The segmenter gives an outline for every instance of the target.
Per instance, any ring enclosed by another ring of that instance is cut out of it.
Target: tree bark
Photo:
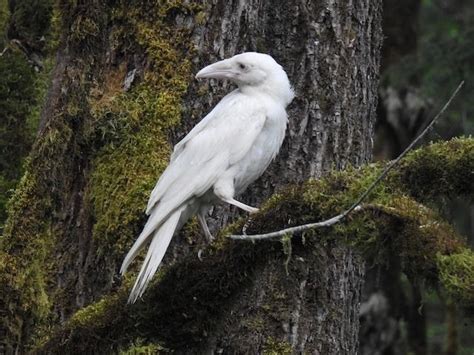
[[[230,88],[230,84],[198,83],[191,76],[203,65],[243,51],[268,52],[285,68],[296,91],[296,99],[289,109],[289,128],[281,153],[261,179],[250,187],[243,198],[247,203],[257,204],[287,184],[321,176],[330,170],[370,162],[371,156],[381,41],[381,1],[350,2],[339,0],[302,3],[298,1],[218,1],[154,5],[144,1],[126,2],[61,3],[63,36],[51,87],[43,114],[41,130],[31,156],[26,179],[17,194],[17,201],[11,209],[3,250],[14,256],[14,265],[0,269],[12,275],[0,290],[8,311],[0,325],[0,333],[5,335],[2,345],[7,352],[24,351],[44,333],[44,329],[64,322],[76,311],[116,288],[118,265],[142,226],[147,195],[163,167],[135,163],[144,157],[152,158],[156,150],[170,152],[158,139],[126,145],[158,127],[172,143],[176,143]],[[285,269],[286,255],[278,255],[257,266],[251,281],[236,295],[229,298],[225,308],[216,315],[214,331],[204,336],[198,350],[185,345],[177,350],[233,353],[240,352],[282,351],[327,354],[355,354],[358,346],[358,311],[364,272],[363,260],[348,246],[338,242],[320,246],[316,251],[296,245]],[[203,237],[186,229],[174,239],[165,261],[168,265],[202,247]],[[211,218],[214,231],[233,220],[237,211],[225,206],[216,208]],[[165,112],[148,107],[149,101],[139,101],[145,94],[165,105],[177,98],[176,107]],[[130,191],[115,217],[113,207],[122,191]],[[124,170],[120,170],[121,161],[107,165],[119,156],[119,150],[127,151]],[[166,119],[180,110],[182,119],[171,124]],[[136,74],[130,89],[124,88],[123,80]],[[146,184],[144,189],[130,190],[142,177]],[[107,104],[125,96],[119,109]],[[33,236],[44,249],[31,249]],[[137,204],[127,205],[132,193],[136,193]],[[36,296],[25,293],[24,286],[33,287]],[[110,191],[102,204],[100,197],[101,190]],[[186,235],[197,235],[197,241],[188,241]],[[26,269],[29,273],[25,279],[18,277]],[[134,118],[135,103],[141,117]],[[169,90],[175,86],[177,94]]]

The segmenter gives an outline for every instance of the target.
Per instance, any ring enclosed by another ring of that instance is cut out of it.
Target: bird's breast
[[[273,110],[268,113],[264,126],[261,132],[257,137],[253,145],[243,159],[236,164],[235,169],[234,187],[236,194],[242,193],[248,185],[260,177],[277,154],[281,146],[285,136],[287,121],[286,111],[282,108],[279,110]]]

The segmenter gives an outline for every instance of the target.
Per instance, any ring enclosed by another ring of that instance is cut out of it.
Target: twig
[[[230,238],[236,240],[249,240],[254,241],[258,240],[279,238],[286,235],[290,235],[294,234],[311,229],[326,227],[332,226],[337,223],[347,215],[347,211],[343,213],[321,222],[312,223],[288,228],[274,232],[264,234],[248,235],[230,235]],[[364,208],[361,206],[357,206],[351,210],[354,211],[358,211]]]
[[[343,219],[350,213],[361,208],[360,205],[363,201],[374,189],[380,182],[400,161],[426,134],[432,127],[437,120],[446,110],[463,85],[464,85],[464,81],[461,82],[446,103],[438,113],[428,124],[425,128],[410,144],[396,159],[390,162],[382,172],[363,194],[344,212],[329,219],[324,221],[297,226],[265,234],[247,235],[230,235],[230,238],[236,240],[250,240],[252,241],[279,238],[285,235],[298,233],[306,230],[331,226],[339,222]]]

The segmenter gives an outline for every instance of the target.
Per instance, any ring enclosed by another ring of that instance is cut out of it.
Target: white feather
[[[159,227],[155,233],[142,266],[139,274],[132,290],[130,294],[128,302],[133,303],[142,295],[161,262],[169,245],[176,228],[182,212],[185,208],[181,208],[176,211]]]
[[[266,119],[265,112],[260,105],[253,105],[242,93],[234,92],[229,94],[230,98],[222,100],[212,112],[216,111],[197,132],[193,130],[180,142],[181,146],[175,152],[169,165],[160,178],[151,195],[148,204],[147,213],[149,213],[158,201],[165,201],[173,196],[180,195],[183,201],[193,195],[200,195],[209,189],[229,166],[242,159],[244,155],[248,152],[256,138],[261,131]]]

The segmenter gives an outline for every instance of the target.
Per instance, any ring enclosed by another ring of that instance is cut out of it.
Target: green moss
[[[116,81],[117,72],[111,72],[105,85],[109,89],[93,98],[92,102],[95,130],[100,133],[102,141],[106,143],[99,150],[93,162],[93,170],[90,182],[89,195],[94,207],[96,222],[94,229],[94,236],[108,252],[123,254],[138,232],[149,195],[160,174],[167,165],[171,150],[167,135],[170,128],[179,124],[181,119],[181,101],[191,77],[191,65],[189,59],[191,52],[185,31],[172,31],[165,23],[169,11],[190,11],[188,7],[173,1],[168,1],[159,6],[151,8],[147,16],[143,16],[143,9],[137,6],[122,6],[115,10],[114,17],[116,21],[127,21],[127,25],[120,27],[128,29],[127,40],[138,44],[146,54],[147,68],[141,77],[140,82],[127,93],[119,92]],[[125,72],[121,67],[116,70],[122,74],[121,82],[123,82]],[[115,34],[121,36],[126,34]]]
[[[292,350],[291,346],[288,342],[284,341],[278,341],[271,337],[266,340],[265,345],[263,350],[263,354],[268,355],[287,355],[292,354]]]
[[[44,192],[46,187],[39,182],[39,175],[30,173],[29,168],[23,177],[10,203],[8,217],[1,243],[1,249],[7,251],[10,257],[6,267],[1,272],[9,275],[8,282],[0,284],[0,296],[4,301],[9,303],[11,309],[26,315],[28,327],[33,322],[41,322],[46,319],[50,311],[51,303],[46,292],[49,275],[53,263],[52,252],[55,241],[55,237],[51,227],[50,220],[47,215],[51,205],[51,201]],[[0,327],[8,327],[10,339],[14,339],[21,334],[20,330],[25,326],[18,316],[12,319],[3,318]]]
[[[44,1],[39,4],[34,1],[27,1],[14,2],[10,3],[12,14],[8,10],[7,1],[2,0],[0,4],[0,28],[10,30],[9,36],[24,41],[23,46],[33,45],[29,50],[43,50],[44,67],[40,72],[34,70],[25,54],[13,47],[9,47],[5,40],[0,38],[0,46],[10,49],[3,54],[0,63],[0,110],[2,114],[2,121],[0,125],[0,147],[6,160],[0,159],[0,182],[5,188],[0,188],[0,227],[6,219],[6,201],[11,195],[23,171],[23,162],[30,149],[36,134],[41,110],[49,82],[49,77],[54,63],[53,48],[49,41],[56,33],[57,26],[50,27],[52,8],[52,1]],[[39,39],[46,36],[46,40]]]
[[[70,40],[81,42],[88,38],[90,36],[95,37],[99,35],[100,29],[98,24],[94,22],[94,20],[89,17],[83,16],[77,16],[74,21],[71,28],[71,33]]]
[[[25,54],[1,38],[0,47],[8,49],[2,56],[0,62],[0,110],[1,114],[0,127],[0,150],[3,154],[0,158],[0,198],[0,228],[6,220],[6,201],[11,197],[13,190],[23,171],[23,161],[30,149],[35,135],[42,103],[46,91],[45,86],[51,66],[48,61],[44,71],[37,73],[30,64]],[[0,4],[0,28],[4,29],[9,26],[9,21],[19,20],[16,12],[8,18],[7,2],[3,0]],[[27,5],[28,1],[17,3],[18,12]],[[40,7],[39,12],[45,10]],[[31,26],[31,17],[28,22]],[[29,8],[30,12],[34,9]]]
[[[260,332],[265,329],[265,321],[262,317],[258,316],[253,316],[251,317],[247,317],[242,321],[243,325],[243,326],[256,332]]]
[[[450,255],[437,254],[437,263],[439,270],[439,275],[441,283],[444,288],[451,297],[465,306],[472,308],[474,308],[474,252],[469,249],[463,249],[458,252]]]
[[[449,141],[432,144],[414,151],[407,155],[392,175],[393,183],[401,186],[413,196],[421,202],[429,201],[436,198],[440,195],[450,196],[471,195],[474,193],[474,138],[455,138]]]
[[[361,250],[366,257],[376,263],[383,263],[389,253],[400,255],[403,270],[410,278],[425,281],[431,285],[436,285],[439,276],[436,261],[437,253],[448,255],[459,250],[463,243],[451,226],[443,220],[437,212],[419,203],[408,195],[418,196],[426,190],[430,190],[430,194],[424,195],[423,201],[429,201],[430,196],[437,197],[431,190],[431,183],[444,194],[449,195],[472,193],[472,181],[474,144],[472,139],[456,139],[450,142],[434,144],[415,152],[395,171],[370,194],[363,204],[364,211],[352,213],[346,221],[328,229],[305,232],[304,241],[310,245],[324,242],[329,239],[343,239],[349,244]],[[319,180],[311,180],[300,186],[290,187],[272,198],[265,204],[248,229],[248,233],[261,233],[273,231],[295,225],[324,220],[344,211],[364,192],[382,171],[383,164],[373,164],[359,169],[349,168],[341,172],[333,172],[326,178]],[[414,174],[424,181],[422,185],[412,182]],[[438,172],[433,176],[433,168],[439,165],[439,161],[444,162]],[[426,149],[427,158],[423,153]]]
[[[119,355],[150,355],[163,353],[167,353],[168,351],[164,348],[158,344],[144,344],[140,341],[136,341],[133,345],[128,348],[124,350],[120,350]]]
[[[190,63],[188,59],[192,54],[187,37],[188,31],[172,31],[165,24],[171,14],[181,10],[189,15],[194,7],[175,1],[155,3],[122,1],[111,7],[101,4],[85,7],[72,2],[60,2],[60,11],[53,16],[53,23],[59,24],[61,18],[68,50],[72,58],[67,70],[61,77],[62,84],[69,89],[58,94],[58,103],[36,143],[26,167],[26,173],[16,192],[9,209],[9,218],[2,240],[2,250],[9,253],[0,253],[1,277],[8,281],[0,286],[0,296],[16,314],[21,311],[22,316],[2,319],[0,328],[7,329],[8,344],[13,344],[27,332],[27,337],[32,337],[32,329],[46,329],[54,317],[51,313],[51,303],[58,301],[53,294],[48,295],[48,284],[54,276],[55,260],[51,255],[58,240],[66,231],[60,230],[63,206],[73,192],[74,181],[69,180],[75,169],[89,169],[83,163],[90,155],[89,147],[93,146],[92,172],[85,193],[93,204],[96,221],[93,232],[101,253],[105,248],[109,256],[111,246],[120,255],[136,235],[150,190],[167,163],[170,151],[167,134],[169,129],[180,123],[181,99],[186,91],[190,76]],[[112,317],[107,311],[115,304],[122,306],[126,300],[125,291],[122,298],[108,297],[75,315],[68,325],[73,328],[89,328],[91,321],[99,325],[108,323]],[[106,26],[110,26],[113,49],[123,55],[123,65],[109,67],[105,73],[97,72],[95,66],[104,49],[101,35]],[[131,90],[123,92],[122,84],[126,74],[128,60],[133,61],[137,55],[142,55],[144,70],[139,72]],[[97,78],[105,78],[105,82],[96,83]],[[38,343],[47,342],[40,336]],[[132,46],[133,56],[127,54]],[[134,338],[126,338],[128,344]]]
[[[48,293],[55,261],[53,254],[57,241],[58,233],[52,221],[55,217],[51,212],[57,206],[59,193],[64,187],[61,167],[67,166],[75,155],[69,149],[72,138],[72,130],[67,116],[52,111],[44,130],[44,134],[37,138],[28,159],[22,164],[17,164],[16,169],[22,167],[25,172],[8,205],[8,217],[0,241],[0,259],[2,278],[5,274],[4,282],[0,283],[0,298],[8,307],[9,311],[0,321],[0,331],[4,338],[2,344],[7,352],[16,349],[21,352],[19,340],[29,338],[51,318],[52,301]],[[17,123],[22,120],[22,129],[17,130],[32,139],[36,135],[40,114],[49,84],[49,77],[53,67],[55,45],[48,43],[50,39],[58,36],[57,20],[51,32],[49,24],[52,8],[50,1],[40,2],[22,1],[16,3],[11,19],[11,31],[30,52],[45,55],[42,70],[37,72],[27,65],[27,58],[13,49],[7,51],[2,59],[2,63],[8,63],[3,59],[12,58],[15,69],[24,66],[25,72],[19,73],[10,67],[9,74],[19,76],[14,80],[16,88],[10,89],[9,100],[16,97],[10,93],[21,95],[15,105],[15,113],[13,118]],[[16,153],[23,151],[22,141],[14,141]],[[28,93],[16,89],[27,79]],[[44,36],[46,40],[38,40]],[[22,117],[21,112],[26,112]]]
[[[446,222],[434,211],[405,196],[394,196],[391,202],[383,206],[376,206],[371,214],[372,224],[378,232],[366,234],[371,238],[376,237],[375,243],[376,247],[371,248],[371,252],[378,251],[379,260],[387,260],[388,253],[396,253],[400,257],[402,269],[410,279],[425,282],[429,285],[436,285],[438,278],[438,271],[435,258],[438,253],[449,254],[458,250],[462,246],[462,242],[451,225]],[[364,242],[363,240],[359,240],[359,244]]]
[[[72,327],[85,327],[94,324],[99,327],[100,327],[108,323],[113,315],[112,308],[117,306],[118,295],[114,294],[104,298],[99,301],[76,312],[70,319],[69,324]]]

